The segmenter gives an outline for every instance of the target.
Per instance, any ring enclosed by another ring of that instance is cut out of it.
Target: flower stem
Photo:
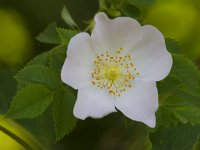
[[[1,131],[14,140],[26,149],[31,150],[46,150],[46,149],[32,134],[23,128],[23,127],[12,120],[7,118],[5,118],[5,116],[0,114],[0,131]]]
[[[33,150],[33,149],[28,143],[18,136],[10,131],[4,127],[0,125],[0,130],[9,136],[24,147],[26,149]]]

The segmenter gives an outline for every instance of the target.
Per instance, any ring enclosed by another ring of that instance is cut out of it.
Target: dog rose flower
[[[156,81],[159,81],[165,78],[169,73],[172,66],[172,58],[169,52],[167,51],[163,35],[154,27],[150,25],[141,26],[136,20],[128,17],[118,17],[112,20],[107,17],[105,13],[99,12],[94,19],[96,23],[91,35],[84,32],[80,33],[73,37],[69,43],[67,53],[67,57],[61,71],[61,77],[63,82],[78,90],[77,100],[76,101],[73,112],[76,117],[83,120],[88,117],[101,118],[110,113],[115,112],[118,110],[130,119],[144,123],[151,127],[155,127],[156,122],[155,113],[158,108],[158,93],[156,85]]]

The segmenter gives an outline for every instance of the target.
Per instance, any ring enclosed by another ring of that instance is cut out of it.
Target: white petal
[[[156,123],[155,112],[157,111],[158,107],[158,94],[156,86],[156,83],[152,81],[146,81],[148,82],[142,81],[138,81],[134,80],[133,84],[133,88],[127,89],[127,91],[126,92],[122,94],[120,98],[116,100],[116,107],[125,115],[129,118],[137,121],[142,122],[153,128],[153,126],[154,128]]]
[[[96,24],[91,36],[94,40],[95,39],[103,49],[104,50],[108,50],[112,51],[117,49],[122,48],[126,51],[128,51],[132,48],[135,43],[137,43],[140,38],[141,32],[141,27],[139,23],[135,20],[131,18],[127,17],[118,17],[112,20],[107,17],[106,14],[101,12],[96,15],[94,19],[95,19]]]
[[[95,58],[96,55],[95,52],[96,49],[99,49],[96,44],[94,40],[92,39],[88,33],[86,33],[82,32],[73,37],[70,41],[68,47],[67,53],[67,57],[70,58],[78,64],[83,65],[81,64],[87,65],[91,65],[91,62],[93,62]]]
[[[61,75],[62,81],[67,84],[74,88],[74,89],[78,89],[85,86],[89,84],[92,79],[90,75],[92,71],[92,67],[91,69],[90,67],[78,64],[71,59],[72,58],[67,58],[62,68]]]
[[[134,63],[140,74],[137,78],[141,78],[145,80],[149,80],[158,81],[163,79],[167,76],[171,69],[172,65],[172,58],[171,54],[167,51],[165,44],[165,41],[163,36],[155,27],[148,25],[142,27],[142,37],[141,39],[131,52],[131,56],[133,59]]]
[[[61,75],[62,81],[76,89],[77,89],[88,84],[91,79],[91,77],[90,75],[94,66],[92,65],[94,65],[93,61],[94,61],[96,56],[93,50],[95,49],[95,43],[87,33],[81,33],[72,38],[69,44],[67,52],[67,57],[64,64],[62,68]]]
[[[78,94],[76,103],[75,104],[73,112],[76,117],[83,120],[88,117],[97,118],[101,118],[108,114],[112,112],[116,112],[116,110],[114,104],[114,98],[106,92],[92,85],[85,87],[78,90]]]

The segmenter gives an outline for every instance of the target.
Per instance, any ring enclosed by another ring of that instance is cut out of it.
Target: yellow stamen
[[[132,81],[135,79],[135,75],[139,76],[139,72],[134,72],[137,70],[134,66],[134,64],[131,58],[130,54],[126,55],[121,55],[123,54],[122,52],[123,50],[124,49],[120,48],[116,50],[116,53],[112,54],[111,54],[107,51],[104,53],[97,56],[94,62],[95,66],[94,70],[91,74],[93,81],[92,79],[92,84],[100,88],[101,89],[107,89],[108,93],[112,95],[120,97],[122,93],[126,91],[126,88],[130,88],[134,85],[132,85]]]

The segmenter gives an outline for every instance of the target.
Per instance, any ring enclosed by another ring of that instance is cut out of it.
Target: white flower
[[[76,117],[80,119],[84,119],[88,117],[100,118],[112,112],[116,112],[116,109],[120,110],[124,115],[133,120],[139,121],[144,123],[151,127],[155,127],[155,113],[158,108],[158,94],[156,86],[156,82],[165,78],[168,74],[172,66],[172,58],[166,49],[164,37],[155,27],[148,25],[142,26],[135,20],[128,17],[118,17],[112,20],[108,18],[105,14],[101,12],[96,15],[94,19],[96,23],[93,31],[90,35],[86,33],[80,33],[73,37],[69,43],[67,53],[67,57],[63,66],[61,74],[62,81],[74,88],[78,90],[77,100],[75,104],[73,112]]]

